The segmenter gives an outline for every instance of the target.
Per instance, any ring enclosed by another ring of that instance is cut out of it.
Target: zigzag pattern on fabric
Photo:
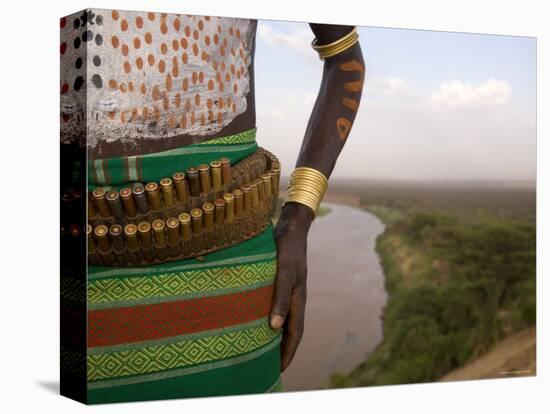
[[[251,352],[264,346],[271,342],[280,332],[270,329],[265,319],[261,319],[262,324],[222,334],[216,334],[178,342],[108,353],[88,355],[88,377],[90,381],[169,370],[174,368],[187,367],[233,357]]]
[[[123,301],[133,301],[148,298],[159,298],[180,295],[191,295],[204,296],[208,292],[212,293],[229,289],[253,285],[262,282],[273,280],[276,272],[276,261],[270,261],[239,266],[209,268],[155,275],[151,277],[131,277],[123,279],[103,279],[88,282],[88,301],[89,305]]]

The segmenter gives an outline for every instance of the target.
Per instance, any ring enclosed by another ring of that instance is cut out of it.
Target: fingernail
[[[278,315],[275,315],[271,317],[270,324],[272,329],[280,329],[283,325],[283,323],[284,321],[282,317]]]

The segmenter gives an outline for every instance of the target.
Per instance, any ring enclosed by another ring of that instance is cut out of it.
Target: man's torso
[[[78,131],[78,116],[86,116],[87,123],[85,142],[91,159],[138,155],[161,151],[243,131],[255,127],[253,64],[256,20],[125,11],[88,10],[78,21],[62,22],[62,34],[61,117],[62,143],[82,138]]]

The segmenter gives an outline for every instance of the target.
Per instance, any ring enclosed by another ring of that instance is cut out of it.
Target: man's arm
[[[296,167],[311,167],[321,172],[328,178],[345,143],[354,121],[360,102],[365,70],[360,46],[357,42],[352,48],[325,60],[321,86],[304,137],[297,162]],[[285,370],[292,360],[303,334],[306,295],[307,258],[306,254],[307,234],[314,215],[310,208],[302,204],[292,202],[284,205],[275,232],[277,246],[278,266],[275,290],[270,320],[272,328],[277,329],[283,327],[283,334],[281,356],[281,371]],[[309,24],[320,46],[331,43],[349,33],[354,27],[349,26]]]

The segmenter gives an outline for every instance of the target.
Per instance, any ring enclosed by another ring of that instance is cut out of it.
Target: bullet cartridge
[[[263,205],[265,201],[266,197],[265,196],[265,189],[264,182],[262,178],[258,178],[256,181],[256,183],[258,191],[258,197],[260,205]]]
[[[110,244],[108,238],[108,230],[107,226],[103,225],[99,225],[94,229],[94,233],[98,247],[100,252],[108,252],[110,249]]]
[[[100,216],[103,218],[110,218],[111,214],[105,199],[106,192],[104,188],[98,187],[92,191],[92,196],[95,202],[96,206],[99,211]]]
[[[187,186],[187,183],[185,179],[185,174],[182,172],[176,172],[172,177],[176,190],[178,200],[182,203],[185,203],[189,201],[189,190]]]
[[[201,183],[199,177],[199,172],[197,168],[193,167],[192,167],[188,169],[187,170],[187,175],[189,182],[189,186],[190,196],[192,197],[196,197],[200,196],[201,192]]]
[[[141,243],[141,250],[146,261],[150,262],[154,260],[155,256],[155,250],[152,237],[152,232],[150,222],[144,221],[139,223],[137,227],[138,229],[139,238]]]
[[[125,249],[125,245],[123,235],[123,229],[121,225],[115,224],[110,226],[109,231],[109,235],[111,239],[113,250],[114,250],[119,252],[124,250]]]
[[[145,216],[149,214],[151,210],[151,208],[147,199],[144,186],[140,184],[137,185],[132,188],[132,193],[135,203],[140,214]]]
[[[132,190],[129,188],[124,188],[120,190],[120,197],[126,213],[129,218],[134,218],[137,216],[138,212],[136,204],[132,195]]]
[[[243,195],[243,191],[240,189],[236,189],[231,193],[234,195],[235,213],[235,217],[240,219],[243,215],[244,205],[243,200],[244,196]]]
[[[265,196],[267,200],[271,199],[272,195],[272,189],[271,178],[269,174],[265,173],[261,175],[262,182],[263,181]]]
[[[160,185],[163,197],[164,205],[167,207],[173,207],[175,204],[175,197],[172,179],[168,178],[164,178],[160,180]]]
[[[225,217],[224,219],[225,223],[229,224],[233,223],[235,214],[235,196],[231,193],[226,193],[222,196],[225,202]]]
[[[156,219],[152,222],[152,226],[154,237],[155,243],[157,247],[165,247],[167,243],[165,233],[165,224],[164,220],[160,219]]]
[[[168,239],[168,244],[172,245],[176,245],[179,244],[180,240],[179,225],[179,221],[177,218],[171,217],[166,220],[166,224]]]
[[[220,160],[222,172],[222,181],[224,186],[230,186],[232,183],[232,179],[231,166],[229,158],[225,157],[221,159]]]
[[[187,241],[191,239],[191,232],[192,234],[191,225],[191,218],[190,214],[184,212],[179,215],[178,218],[180,225],[180,234],[183,241]]]
[[[210,167],[212,178],[212,183],[213,189],[217,192],[221,191],[223,186],[222,175],[222,167],[220,162],[218,161],[213,161],[210,163]]]
[[[141,246],[146,249],[153,247],[152,235],[151,226],[149,222],[143,221],[144,222],[140,222],[137,226],[139,237],[140,243],[141,241]]]
[[[258,207],[259,203],[259,197],[258,186],[257,181],[253,181],[250,186],[251,190],[252,208],[254,210]]]
[[[98,250],[102,261],[105,265],[110,265],[114,264],[115,260],[114,253],[113,255],[108,237],[108,230],[107,226],[103,225],[98,225],[94,230],[96,241],[98,246]]]
[[[169,254],[173,257],[177,256],[180,252],[179,247],[180,242],[179,225],[179,219],[171,217],[166,220],[166,224],[168,239],[168,250]]]
[[[196,208],[195,208],[191,210],[192,226],[194,236],[195,235],[199,235],[202,231],[202,223],[203,213],[202,209]]]
[[[209,202],[205,202],[202,207],[204,220],[204,226],[205,230],[212,230],[214,227],[214,208],[215,210],[214,204],[213,204]]]
[[[214,202],[215,209],[214,216],[214,221],[216,226],[221,226],[224,224],[225,210],[226,203],[224,198],[217,198]]]
[[[124,226],[124,234],[125,234],[127,250],[129,255],[130,261],[135,264],[138,264],[142,262],[142,255],[140,249],[137,233],[137,225],[131,223]]]
[[[134,252],[139,250],[139,243],[137,235],[137,226],[134,224],[127,224],[124,228],[124,232],[126,239],[126,243],[127,247],[130,252]]]
[[[124,239],[123,234],[123,229],[121,225],[115,224],[109,228],[109,234],[111,238],[113,250],[116,260],[120,265],[127,265],[129,261],[129,255],[125,247]]]
[[[158,186],[158,184],[154,182],[150,182],[146,184],[145,189],[149,203],[151,206],[153,210],[157,211],[162,209],[162,205],[161,201],[160,192]]]
[[[116,222],[122,223],[126,221],[126,216],[118,191],[108,191],[105,197],[107,201],[108,206],[112,216],[118,221]]]
[[[209,165],[205,164],[203,164],[198,167],[200,177],[201,187],[203,193],[209,193],[211,190],[212,186],[210,174],[210,169]]]

